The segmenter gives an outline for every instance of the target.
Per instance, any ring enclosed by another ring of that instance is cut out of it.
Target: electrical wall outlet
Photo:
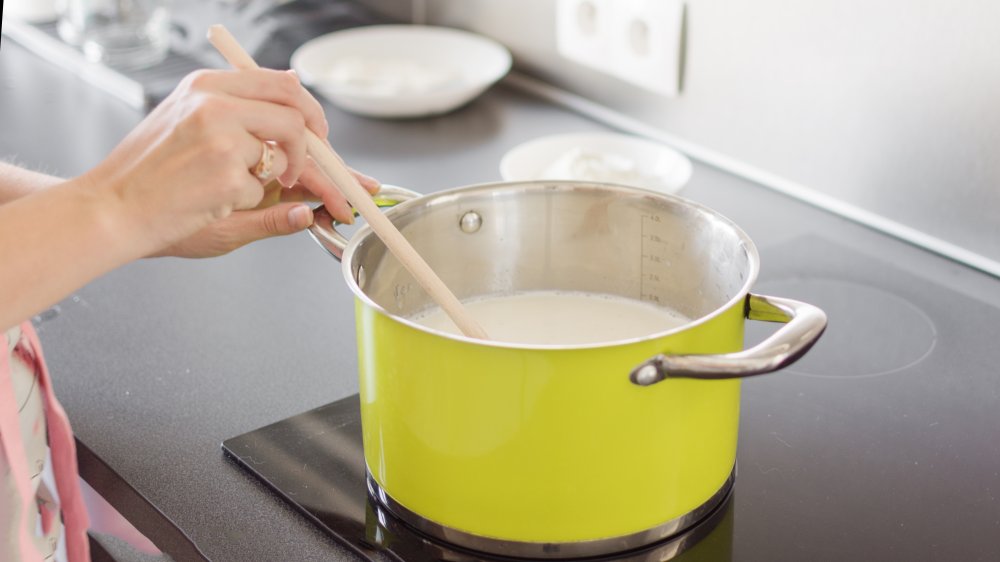
[[[662,95],[675,96],[679,94],[682,81],[684,45],[685,5],[684,0],[557,0],[556,30],[558,51],[565,58],[616,77]]]

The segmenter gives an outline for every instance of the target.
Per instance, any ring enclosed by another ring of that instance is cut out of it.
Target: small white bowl
[[[560,180],[594,181],[627,185],[667,193],[677,193],[688,181],[692,173],[692,164],[686,156],[664,145],[638,137],[613,133],[570,133],[542,137],[517,146],[506,153],[500,163],[500,174],[505,181]]]
[[[497,42],[482,36],[451,28],[410,25],[377,25],[338,31],[314,39],[300,46],[291,56],[291,65],[303,82],[343,109],[366,116],[388,118],[415,117],[446,113],[471,101],[504,76],[511,68],[512,58],[510,52]]]

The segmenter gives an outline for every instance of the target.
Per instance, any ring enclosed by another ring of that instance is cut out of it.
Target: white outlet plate
[[[557,0],[557,49],[563,57],[665,96],[677,96],[680,91],[682,66],[684,14],[685,4],[683,0]]]

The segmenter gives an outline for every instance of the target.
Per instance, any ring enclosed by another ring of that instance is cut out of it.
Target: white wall
[[[514,52],[518,66],[550,82],[652,124],[668,132],[1000,261],[1000,2],[989,0],[688,0],[688,45],[685,90],[679,99],[663,99],[559,58],[554,47],[554,0],[427,0],[429,22],[475,30],[500,40]]]

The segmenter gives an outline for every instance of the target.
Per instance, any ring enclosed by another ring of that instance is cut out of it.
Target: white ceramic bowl
[[[686,156],[664,145],[638,137],[613,133],[570,133],[542,137],[517,146],[506,153],[500,163],[500,172],[503,179],[509,181],[541,180],[564,180],[595,181],[628,185],[666,193],[676,193],[686,184],[692,173],[692,164]]]
[[[479,35],[451,28],[410,25],[378,25],[333,32],[305,43],[292,54],[291,63],[303,82],[343,109],[366,116],[388,118],[417,117],[444,113],[464,105],[482,93],[509,71],[512,61],[510,52],[497,42]]]

